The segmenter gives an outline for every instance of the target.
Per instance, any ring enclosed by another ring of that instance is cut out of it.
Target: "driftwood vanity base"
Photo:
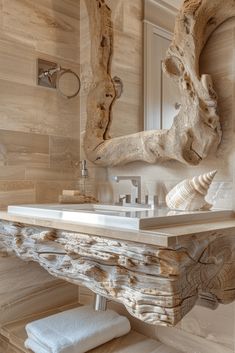
[[[129,241],[111,239],[103,237],[23,224],[7,221],[0,221],[0,252],[4,257],[8,253],[14,252],[17,256],[26,261],[36,261],[52,275],[73,283],[84,285],[97,293],[122,303],[131,314],[141,320],[151,324],[174,326],[191,310],[198,301],[208,307],[215,307],[220,303],[229,303],[235,299],[235,241],[230,230],[224,233],[217,231],[211,232],[206,236],[199,237],[194,235],[189,239],[183,241],[177,245],[168,248]]]

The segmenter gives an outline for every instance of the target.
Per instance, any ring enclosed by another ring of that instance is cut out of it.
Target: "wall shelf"
[[[179,351],[167,346],[160,342],[149,338],[141,334],[134,331],[131,331],[130,333],[122,337],[113,340],[87,353],[124,353],[128,352],[143,353],[141,352],[149,353],[153,353],[158,351],[164,353],[180,353]],[[2,347],[5,353],[28,353],[32,352],[24,347],[24,342],[27,337],[25,329],[26,324],[34,320],[66,310],[73,308],[76,305],[72,304],[67,306],[59,307],[53,310],[41,313],[36,314],[18,321],[7,324],[2,328],[0,336],[0,352]]]

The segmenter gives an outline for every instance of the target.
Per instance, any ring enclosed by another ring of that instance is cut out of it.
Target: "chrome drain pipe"
[[[97,311],[106,311],[107,309],[107,300],[104,296],[97,294],[95,294],[94,303],[94,310]]]

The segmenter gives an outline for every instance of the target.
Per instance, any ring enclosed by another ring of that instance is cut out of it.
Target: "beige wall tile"
[[[133,1],[124,1],[123,22],[123,29],[124,33],[131,33],[140,38],[142,37],[143,15],[143,10],[144,2],[141,0],[137,0]]]
[[[1,98],[0,113],[0,129],[5,129],[15,131],[29,132],[41,134],[62,136],[76,138],[79,136],[79,104],[77,99],[66,100],[60,96],[58,92],[50,89],[39,87],[32,87],[15,83],[0,80],[0,94]]]
[[[122,68],[122,74],[124,78],[126,73],[134,73],[139,76],[140,81],[141,83],[142,69],[142,51],[143,49],[142,36],[137,36],[133,34],[125,33],[116,30],[114,33],[114,55],[113,57],[114,65],[117,65],[117,62]]]
[[[234,312],[234,303],[226,305],[221,305],[215,311],[200,307],[196,307],[186,316],[182,322],[181,326],[184,331],[191,333],[200,337],[205,337],[212,341],[217,342],[233,350],[234,346],[234,315],[230,314]]]
[[[116,137],[134,133],[141,131],[143,126],[143,123],[141,118],[138,119],[133,117],[140,117],[142,109],[142,107],[140,107],[136,104],[133,104],[127,103],[120,99],[120,100],[116,102],[113,108],[113,114],[119,118],[114,120],[113,121],[110,131],[111,135]]]
[[[3,18],[2,13],[2,1],[4,0],[0,0],[0,25],[2,28],[2,16]]]
[[[20,0],[3,0],[3,30],[11,37],[24,43],[29,43],[34,46],[37,50],[56,56],[79,62],[79,49],[78,45],[79,39],[79,19],[68,15],[63,12],[64,7],[58,6],[53,7],[53,3],[44,1],[43,4],[30,0],[26,1]],[[76,12],[78,17],[79,12]]]
[[[60,181],[38,181],[35,183],[36,189],[36,203],[57,203],[59,195],[62,193],[62,190],[73,189],[77,189],[78,185],[76,181],[69,181],[64,180]]]
[[[0,168],[0,180],[23,180],[25,177],[25,168],[21,166],[4,166],[4,168]]]
[[[1,209],[6,208],[8,205],[13,204],[20,204],[35,203],[36,199],[35,187],[34,183],[30,181],[26,181],[22,180],[23,181],[0,181],[0,207]]]
[[[52,7],[53,10],[67,16],[75,19],[78,20],[80,19],[80,0],[57,0],[52,3],[52,1],[50,0],[40,0],[40,5],[46,7],[44,8],[48,8]],[[79,28],[76,29],[79,30]]]
[[[75,163],[79,163],[80,159],[79,151],[80,149],[80,140],[78,139],[72,139],[61,137],[55,136],[51,136],[50,139],[50,166],[54,168],[58,168],[64,170],[68,168],[75,167]]]
[[[162,7],[160,6],[156,6],[155,2],[150,0],[146,0],[145,3],[145,19],[158,26],[166,29],[171,32],[173,32],[174,28],[175,18],[174,13],[167,11]],[[168,1],[164,1],[169,3],[171,1],[169,0]]]
[[[65,305],[71,301],[75,302],[77,297],[77,286],[68,283],[54,278],[51,276],[36,263],[26,263],[14,257],[8,258],[0,258],[0,279],[1,283],[0,294],[0,326],[5,323],[16,320],[19,320],[28,315],[42,311],[61,305]]]
[[[49,167],[49,137],[45,135],[41,135],[26,133],[12,131],[6,130],[0,130],[0,158],[4,163],[6,165],[16,165],[38,167]]]
[[[32,47],[27,46],[17,42],[11,41],[10,42],[8,38],[0,39],[0,78],[4,80],[26,84],[35,85],[36,81],[36,61],[34,52]]]
[[[77,179],[74,173],[74,169],[68,169],[64,170],[60,169],[44,168],[26,168],[25,172],[25,176],[27,180],[38,180],[36,181],[43,180],[51,180],[49,181],[55,180],[53,181],[62,180],[73,180]]]
[[[33,204],[36,202],[35,193],[35,189],[24,189],[26,190],[21,189],[23,190],[10,191],[0,192],[0,209],[3,210],[7,209],[7,206],[10,205]]]

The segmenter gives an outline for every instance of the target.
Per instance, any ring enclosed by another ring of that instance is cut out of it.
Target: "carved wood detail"
[[[189,241],[178,243],[177,248],[166,248],[127,241],[113,240],[106,238],[22,224],[5,221],[0,221],[0,247],[10,251],[14,251],[17,256],[26,261],[36,261],[52,275],[72,283],[85,285],[93,291],[123,304],[131,314],[141,320],[151,324],[174,326],[191,310],[199,299],[200,304],[214,308],[220,303],[229,303],[235,299],[235,241],[231,233],[226,235],[214,231],[206,237],[192,237]]]
[[[217,96],[214,90],[211,77],[206,74],[200,75],[199,66],[199,59],[201,52],[211,33],[223,22],[235,14],[235,5],[234,0],[185,0],[179,13],[176,21],[174,37],[163,66],[166,73],[172,78],[178,82],[182,97],[182,106],[171,128],[167,130],[146,131],[135,134],[110,139],[109,132],[112,121],[112,107],[121,92],[116,86],[116,80],[112,79],[111,70],[113,47],[113,24],[111,18],[111,11],[104,0],[85,0],[89,17],[91,44],[91,63],[94,83],[89,93],[87,103],[87,121],[84,145],[87,158],[94,163],[105,166],[123,164],[135,161],[144,161],[150,163],[162,162],[173,159],[189,165],[196,165],[206,158],[211,150],[217,148],[221,140],[222,135],[219,117],[217,113]]]

